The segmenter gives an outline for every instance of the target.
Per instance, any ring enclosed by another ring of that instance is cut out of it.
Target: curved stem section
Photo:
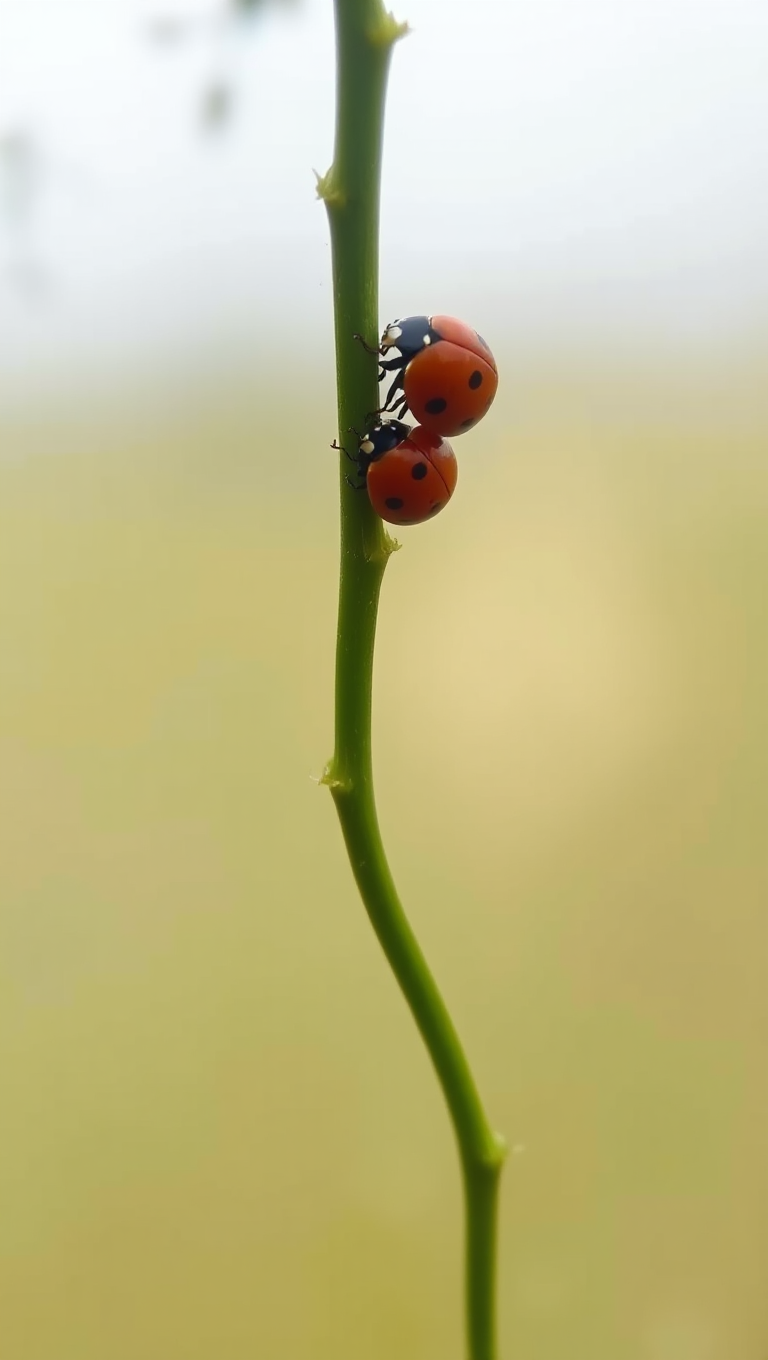
[[[401,906],[382,845],[374,799],[371,750],[371,693],[376,620],[381,580],[393,544],[365,495],[357,494],[346,483],[347,465],[342,453],[340,476],[341,512],[341,563],[335,694],[336,749],[323,778],[334,797],[352,869],[370,920],[425,1041],[448,1105],[459,1146],[465,1192],[467,1335],[469,1360],[495,1360],[495,1258],[497,1186],[504,1153],[503,1140],[491,1130],[455,1027]],[[380,0],[335,0],[337,44],[337,114],[334,165],[318,182],[318,194],[326,202],[332,237],[340,444],[350,439],[350,427],[363,428],[367,414],[378,406],[377,362],[353,337],[358,332],[373,344],[378,334],[378,230],[381,151],[386,80],[392,45],[407,30],[384,11]]]

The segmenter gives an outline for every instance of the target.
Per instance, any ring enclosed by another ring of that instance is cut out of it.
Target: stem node
[[[396,20],[391,12],[385,12],[378,22],[368,30],[368,37],[372,46],[379,49],[391,47],[399,40],[409,34],[410,30],[407,21],[400,22]]]
[[[314,170],[317,198],[324,202],[329,212],[333,209],[338,210],[346,205],[346,196],[337,186],[335,182],[335,168],[333,164],[323,176]]]
[[[326,786],[334,797],[341,794],[349,794],[352,790],[352,782],[350,779],[341,777],[336,773],[333,760],[330,760],[327,764],[318,782],[320,786]]]

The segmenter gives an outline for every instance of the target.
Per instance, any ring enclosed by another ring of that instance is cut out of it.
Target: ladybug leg
[[[390,404],[398,391],[402,390],[403,382],[403,376],[402,371],[397,373],[394,380],[390,386],[387,392],[384,405],[381,410],[390,409]],[[398,398],[397,405],[401,399]]]
[[[408,410],[408,404],[405,395],[396,399],[393,405],[388,405],[381,410],[398,421],[402,419]]]
[[[380,354],[380,350],[379,346],[371,347],[366,341],[363,336],[358,333],[353,333],[353,338],[359,342],[368,354],[379,356]]]
[[[393,373],[399,369],[404,372],[405,366],[405,362],[402,358],[386,361],[381,361],[379,370],[378,379],[380,383],[384,381],[388,373]]]
[[[406,397],[403,395],[394,398],[392,403],[383,408],[380,414],[384,414],[396,420],[402,420],[409,408]]]
[[[366,455],[359,453],[353,454],[334,440],[330,447],[338,451],[343,452],[348,459],[356,465],[359,474],[363,479],[363,487],[365,484],[365,476],[371,460],[366,458]],[[345,480],[351,485],[353,485],[350,478],[346,476]],[[357,487],[354,489],[362,489]]]
[[[367,469],[373,459],[369,456],[360,452],[352,453],[345,448],[334,441],[331,446],[333,448],[344,453],[351,462],[355,463],[361,476],[365,477]],[[360,443],[366,437],[353,427],[349,427],[350,431],[355,434]],[[366,420],[370,420],[370,415]]]
[[[366,486],[365,480],[359,483],[354,482],[352,478],[346,475],[345,480],[347,485],[354,491],[358,492],[364,490]]]

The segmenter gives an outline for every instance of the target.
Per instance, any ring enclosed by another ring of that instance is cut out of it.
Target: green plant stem
[[[464,1182],[466,1222],[466,1307],[468,1360],[495,1360],[495,1260],[497,1191],[505,1144],[489,1124],[455,1027],[401,906],[382,845],[375,806],[371,750],[372,675],[378,599],[385,566],[394,546],[365,495],[354,492],[345,479],[351,464],[341,455],[341,566],[336,665],[335,752],[322,778],[333,794],[354,876],[374,929],[417,1023],[439,1078],[457,1137]],[[350,427],[363,428],[367,414],[378,406],[376,361],[353,338],[359,332],[372,344],[378,334],[378,230],[381,151],[386,80],[392,45],[407,30],[384,11],[380,0],[335,0],[337,44],[337,116],[334,161],[329,173],[318,181],[318,194],[326,202],[332,239],[340,444],[350,439]]]

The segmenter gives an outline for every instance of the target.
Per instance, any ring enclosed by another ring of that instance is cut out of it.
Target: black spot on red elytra
[[[437,502],[432,504],[429,511],[430,516],[434,515],[440,511],[443,505],[443,502]]]
[[[482,383],[483,379],[482,374],[479,370],[474,370],[468,380],[468,386],[473,390],[477,389]]]
[[[423,479],[427,476],[428,470],[427,463],[419,462],[412,467],[411,474],[412,478],[418,481]]]
[[[475,417],[470,417],[461,422],[460,428],[463,430],[467,430],[473,426],[475,422]]]
[[[429,414],[434,415],[442,413],[447,407],[447,400],[441,397],[435,397],[425,402],[425,409]]]
[[[389,497],[385,499],[385,506],[391,510],[398,510],[402,508],[405,502],[399,497]]]

